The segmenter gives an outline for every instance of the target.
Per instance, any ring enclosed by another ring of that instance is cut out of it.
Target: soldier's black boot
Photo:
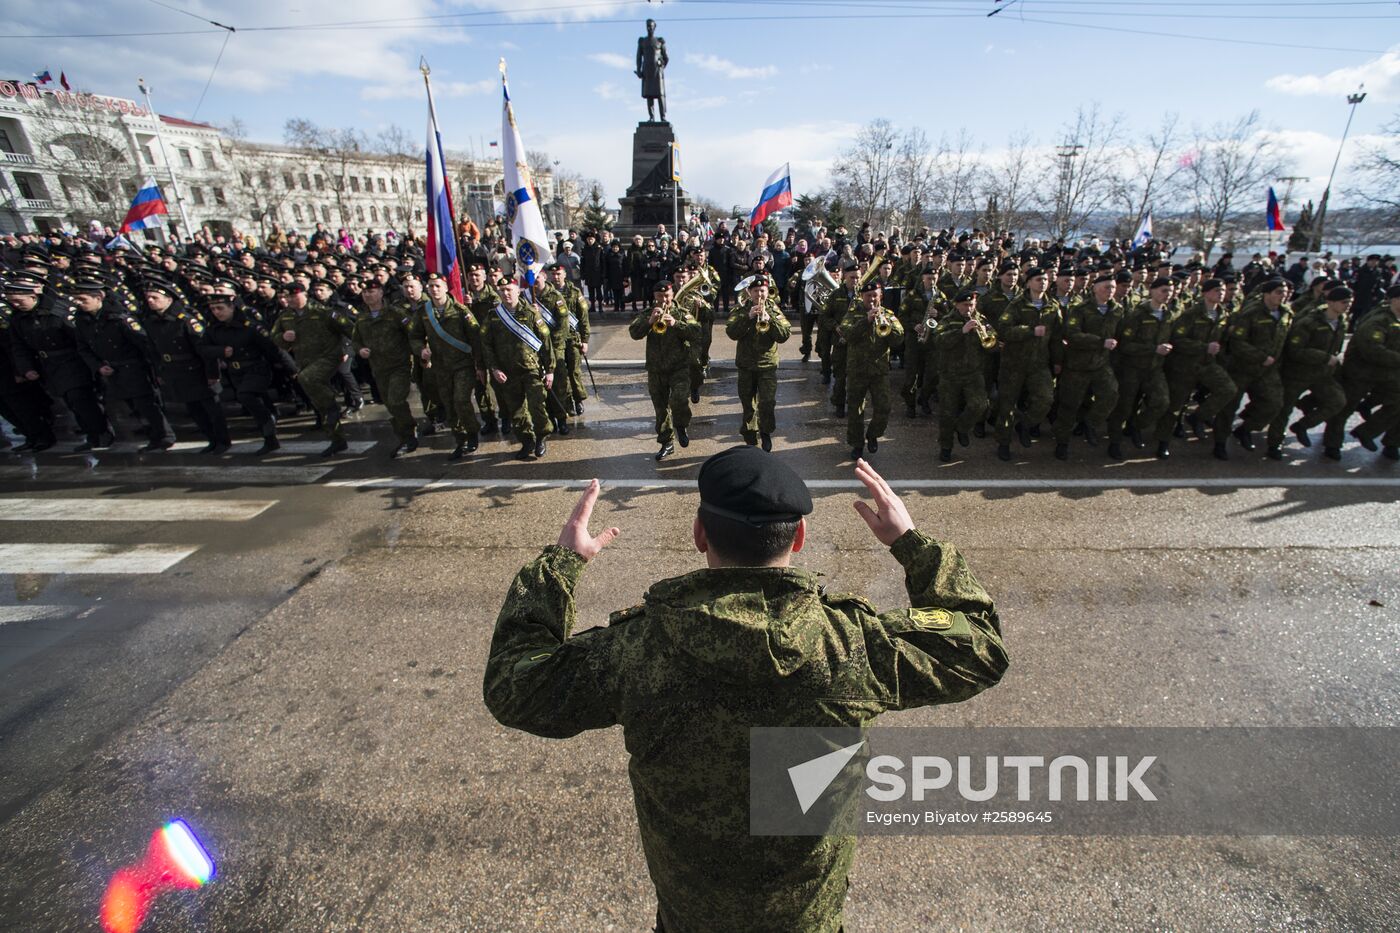
[[[555,420],[555,425],[557,433],[562,436],[566,436],[571,433],[571,429],[568,423],[567,419],[561,418]]]
[[[689,446],[690,440],[687,432],[685,428],[677,428],[676,433],[676,438],[682,448],[685,448]]]
[[[1031,432],[1024,423],[1018,422],[1015,427],[1018,441],[1023,448],[1028,448],[1032,446]]]
[[[659,462],[670,456],[674,453],[674,446],[669,442],[662,445],[654,458]]]
[[[1068,459],[1068,454],[1069,446],[1067,442],[1057,442],[1054,453],[1055,458],[1059,460],[1064,461]]]
[[[584,407],[583,400],[580,399],[575,402],[575,409],[574,414],[581,417],[584,413]]]
[[[1382,448],[1381,455],[1385,458],[1394,461],[1400,460],[1400,448],[1395,445],[1387,445]]]
[[[405,452],[411,452],[416,451],[420,444],[418,427],[415,424],[412,436],[405,442]]]
[[[423,436],[432,436],[436,434],[437,430],[436,423],[429,417],[421,428],[420,433]]]
[[[959,444],[963,447],[970,447],[970,438],[967,432],[960,430],[956,432],[956,437]]]
[[[998,445],[997,454],[998,458],[1003,461],[1011,461],[1011,452],[1009,443],[1002,443]]]
[[[1120,442],[1113,441],[1108,444],[1106,452],[1109,459],[1120,462],[1124,459]]]
[[[1283,460],[1283,453],[1281,444],[1272,444],[1268,446],[1266,455],[1269,460],[1279,461]]]
[[[979,438],[984,438],[986,434],[985,420],[979,420],[973,427],[973,435]]]
[[[327,458],[332,456],[337,453],[342,452],[348,449],[348,443],[344,437],[334,437],[331,442],[321,453],[321,458]]]
[[[167,450],[174,446],[174,441],[166,439],[153,440],[139,448],[139,452],[155,452]]]
[[[940,462],[947,463],[952,461],[952,448],[940,448],[939,457]]]
[[[262,456],[280,449],[281,445],[279,440],[274,432],[264,434],[264,441],[262,445],[258,450],[254,452],[254,456]]]
[[[838,418],[846,418],[847,416],[846,408],[844,404],[835,406],[835,416]]]
[[[914,400],[906,400],[906,416],[910,418],[916,418],[917,414]]]
[[[1213,455],[1217,460],[1225,461],[1229,461],[1229,454],[1224,440],[1216,440],[1214,444]]]
[[[1156,457],[1159,459],[1167,459],[1171,457],[1169,441],[1162,440],[1158,442],[1156,453]]]
[[[476,431],[468,435],[465,446],[466,452],[470,453],[474,452],[478,449],[480,441],[480,435]]]
[[[861,459],[864,453],[863,447],[858,446],[851,449],[851,458],[853,461]]]
[[[1096,429],[1087,423],[1083,423],[1083,436],[1086,443],[1090,446],[1097,446],[1099,441]]]
[[[487,416],[484,420],[480,434],[490,437],[497,434],[499,429],[498,420],[493,416]]]
[[[450,463],[458,462],[464,459],[466,451],[465,445],[459,444],[448,454],[447,461]]]
[[[926,416],[932,416],[933,412],[930,403],[928,399],[925,399],[919,402],[919,407],[922,413]]]
[[[1329,446],[1324,448],[1324,457],[1331,460],[1338,461],[1342,460],[1342,452],[1340,447]]]
[[[516,455],[516,459],[524,461],[531,461],[534,457],[534,445],[529,442],[522,442],[521,448]]]
[[[1129,425],[1127,429],[1127,434],[1131,443],[1135,448],[1140,449],[1145,448],[1145,442],[1140,429],[1133,425]]]
[[[1361,429],[1359,426],[1349,431],[1350,435],[1360,443],[1363,447],[1369,451],[1374,452],[1379,449],[1375,439],[1365,434],[1361,433]]]
[[[1242,425],[1235,429],[1232,433],[1244,450],[1251,451],[1255,449],[1255,445],[1252,437],[1252,433]]]
[[[396,460],[402,457],[407,451],[407,446],[405,442],[400,442],[391,452],[388,459]]]
[[[1306,428],[1301,427],[1301,422],[1294,422],[1289,428],[1298,440],[1301,446],[1309,449],[1312,445],[1310,437]]]
[[[698,404],[700,400],[700,395],[699,388],[697,387],[691,389],[690,399],[693,404]]]
[[[771,452],[773,445],[771,435],[765,433],[761,435],[761,446],[764,451]]]
[[[533,450],[533,454],[536,459],[544,457],[547,450],[546,439],[542,437],[536,441]]]
[[[878,438],[875,436],[867,434],[866,438],[867,446],[871,453],[874,453],[878,451]]]

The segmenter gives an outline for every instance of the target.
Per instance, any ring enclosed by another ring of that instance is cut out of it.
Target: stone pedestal
[[[671,178],[670,145],[675,139],[672,126],[666,121],[642,121],[634,132],[632,182],[625,196],[619,199],[621,208],[619,221],[613,228],[614,234],[628,242],[635,233],[647,237],[656,235],[657,224],[664,224],[674,236],[675,210]],[[679,194],[679,212],[682,221],[689,212],[691,202],[683,188]]]

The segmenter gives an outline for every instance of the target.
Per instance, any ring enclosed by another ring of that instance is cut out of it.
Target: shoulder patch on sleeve
[[[908,609],[910,620],[913,624],[920,628],[932,631],[944,631],[952,628],[954,624],[954,615],[946,610],[935,608],[916,608]]]

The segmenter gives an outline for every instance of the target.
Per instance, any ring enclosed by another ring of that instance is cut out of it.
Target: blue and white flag
[[[1132,248],[1136,249],[1144,245],[1152,239],[1152,219],[1151,212],[1148,211],[1141,224],[1132,242]]]
[[[525,156],[525,150],[514,116],[506,78],[505,59],[500,60],[503,91],[503,122],[502,151],[505,197],[505,218],[510,228],[518,265],[527,285],[533,286],[537,274],[553,257],[530,171]]]

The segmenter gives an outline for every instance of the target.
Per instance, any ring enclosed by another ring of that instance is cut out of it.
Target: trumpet
[[[653,314],[659,311],[661,315],[655,317],[651,325],[651,333],[657,335],[662,335],[667,332],[668,326],[665,320],[665,315],[669,313],[669,309],[661,308],[657,308],[653,310]]]
[[[893,314],[882,308],[876,315],[872,325],[873,331],[878,338],[886,338],[893,332],[895,317]]]
[[[772,324],[772,320],[768,310],[766,307],[759,310],[755,318],[754,327],[755,331],[760,334],[766,334],[771,328]]]
[[[981,346],[984,350],[991,350],[997,346],[998,340],[996,336],[979,312],[974,312],[971,318]]]

